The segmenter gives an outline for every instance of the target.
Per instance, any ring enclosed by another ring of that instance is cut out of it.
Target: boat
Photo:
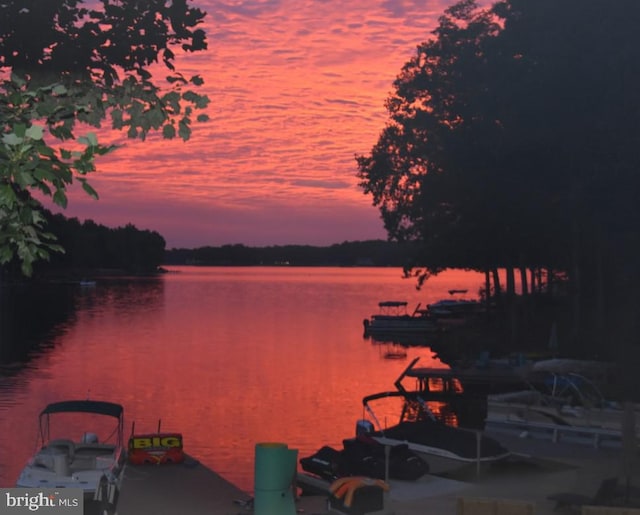
[[[449,369],[426,368],[418,369],[413,367],[420,358],[415,358],[394,383],[397,389],[365,396],[362,401],[364,416],[357,422],[358,432],[367,435],[383,445],[395,446],[403,444],[427,462],[432,474],[447,474],[468,466],[483,467],[509,458],[513,454],[496,440],[485,435],[483,430],[486,407],[486,384],[481,391],[465,390],[456,375]],[[396,397],[402,401],[401,412],[396,423],[383,427],[371,406],[372,402],[380,399]],[[453,404],[454,411],[441,410],[437,415],[429,405],[430,402],[442,404]],[[409,390],[402,383],[405,377],[415,377],[417,386]],[[461,410],[455,411],[456,406]]]
[[[300,464],[303,470],[320,478],[332,481],[342,477],[359,476],[381,479],[416,480],[428,473],[429,465],[409,449],[406,444],[390,446],[389,449],[366,434],[362,433],[353,438],[343,439],[343,449],[338,450],[328,446],[323,446],[314,454],[300,459]],[[387,451],[389,457],[387,470]]]
[[[483,306],[481,302],[475,299],[457,298],[449,298],[436,301],[427,305],[427,313],[432,319],[436,320],[439,325],[443,327],[464,325],[470,320],[483,312]],[[462,293],[466,293],[466,290],[450,290],[450,294]]]
[[[451,426],[433,418],[424,418],[416,420],[404,420],[390,427],[374,430],[372,425],[367,434],[378,442],[384,445],[394,446],[404,444],[421,458],[429,463],[430,473],[437,475],[444,475],[455,472],[463,468],[472,467],[480,468],[509,458],[513,454],[496,440],[485,435],[481,431],[477,431]]]
[[[606,384],[615,382],[615,377],[618,371],[617,367],[614,363],[595,360],[591,360],[564,358],[555,357],[547,359],[539,359],[534,362],[532,366],[532,372],[559,374],[578,374],[587,378],[594,383]]]
[[[77,488],[83,491],[85,501],[99,501],[105,505],[115,506],[126,463],[126,451],[123,443],[124,411],[121,405],[110,402],[94,400],[67,400],[47,405],[39,414],[39,425],[38,448],[35,454],[28,462],[17,479],[16,486],[24,488]],[[73,421],[74,426],[80,422],[88,424],[76,439],[60,436],[68,432],[69,426],[62,427],[65,433],[60,433],[60,426]],[[102,422],[108,419],[115,419],[115,423],[95,428],[96,421]],[[106,435],[104,440],[100,440],[100,434]]]
[[[379,313],[372,315],[369,319],[364,319],[363,323],[366,335],[374,336],[376,335],[399,334],[429,334],[437,331],[438,327],[433,319],[427,311],[421,308],[419,303],[411,314],[407,311],[408,303],[405,301],[383,301],[378,303],[379,309]]]
[[[577,373],[544,371],[540,366],[533,369],[519,389],[488,396],[486,424],[505,429],[511,428],[520,433],[526,431],[529,436],[551,438],[556,441],[562,438],[580,443],[588,443],[597,446],[604,445],[621,446],[623,439],[623,428],[626,415],[622,405],[614,401],[607,400],[594,382],[585,376]],[[634,404],[631,410],[636,420],[640,418],[640,405]],[[635,426],[635,438],[640,440],[640,428]]]
[[[509,359],[502,361],[482,361],[474,366],[446,369],[422,368],[414,366],[416,360],[409,366],[403,375],[416,381],[411,391],[405,391],[402,395],[409,400],[418,397],[423,399],[441,401],[453,415],[458,426],[468,428],[551,440],[557,442],[561,440],[578,444],[621,447],[623,439],[623,422],[626,414],[620,404],[606,399],[594,381],[578,373],[566,372],[567,360],[561,368],[556,360],[525,362],[519,359]],[[640,406],[634,405],[635,419],[640,419]],[[396,380],[396,389],[404,390],[403,384]],[[640,431],[636,425],[635,437],[640,439]],[[591,370],[583,365],[581,370]]]

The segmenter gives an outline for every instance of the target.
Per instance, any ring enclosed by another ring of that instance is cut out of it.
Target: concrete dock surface
[[[122,515],[199,515],[234,514],[243,510],[235,501],[247,501],[250,496],[209,468],[203,465],[189,455],[183,464],[127,466],[124,479],[117,504],[117,514]]]
[[[517,455],[508,462],[479,472],[473,466],[448,477],[428,475],[414,482],[389,481],[390,486],[381,515],[405,515],[432,514],[451,515],[463,513],[510,513],[504,506],[499,512],[487,508],[463,510],[459,507],[460,500],[481,500],[492,499],[504,502],[524,503],[532,510],[525,512],[537,515],[552,515],[580,513],[580,507],[559,508],[548,496],[555,493],[568,492],[593,497],[604,479],[618,477],[618,488],[625,491],[628,476],[632,487],[630,500],[636,508],[640,508],[640,454],[636,451],[633,456],[625,455],[621,449],[601,449],[513,437],[500,437],[506,446]],[[210,515],[236,515],[252,513],[251,492],[244,492],[190,456],[184,464],[128,466],[117,506],[117,515],[171,515],[175,514]],[[340,514],[337,510],[329,511],[326,495],[297,497],[296,512],[313,515]],[[640,510],[633,509],[625,513],[640,515]],[[511,513],[524,513],[516,510]]]

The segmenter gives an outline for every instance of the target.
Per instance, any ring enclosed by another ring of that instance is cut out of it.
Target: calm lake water
[[[133,421],[137,432],[154,432],[160,418],[163,430],[182,432],[186,451],[249,493],[253,490],[254,444],[267,441],[284,442],[305,457],[324,445],[340,447],[343,439],[354,434],[356,420],[362,417],[362,396],[393,387],[393,382],[413,357],[421,356],[421,366],[441,364],[428,347],[408,347],[406,359],[384,359],[388,347],[364,338],[362,320],[376,311],[380,300],[407,300],[410,308],[449,296],[448,289],[468,288],[470,296],[476,296],[484,277],[473,272],[449,271],[431,280],[418,292],[413,279],[402,279],[399,268],[217,268],[175,267],[160,278],[98,279],[96,286],[58,285],[54,298],[29,307],[29,324],[37,324],[40,316],[56,314],[51,326],[38,331],[37,341],[18,342],[20,350],[16,351],[16,340],[33,338],[34,333],[5,327],[13,304],[4,305],[5,316],[0,349],[0,487],[13,487],[18,473],[35,448],[38,412],[48,403],[73,398],[107,399],[125,405],[127,438]]]

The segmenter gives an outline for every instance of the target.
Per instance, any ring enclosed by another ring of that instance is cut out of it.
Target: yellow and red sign
[[[154,433],[150,434],[132,435],[129,440],[128,457],[130,463],[137,465],[148,464],[146,463],[154,464],[177,463],[184,461],[183,442],[181,433]]]

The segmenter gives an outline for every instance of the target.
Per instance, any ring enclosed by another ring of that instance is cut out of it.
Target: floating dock
[[[232,515],[253,513],[251,493],[247,493],[192,457],[187,455],[183,463],[156,465],[151,464],[141,465],[127,465],[117,504],[117,515],[175,515],[179,514],[200,515]],[[326,512],[326,496],[299,498],[295,504],[298,509],[307,514]]]
[[[188,455],[183,463],[160,465],[147,464],[138,466],[132,465],[127,466],[117,505],[117,515],[173,515],[184,513],[195,515],[235,514],[242,511],[242,507],[237,503],[249,500],[250,496],[212,470]]]
[[[440,477],[428,475],[415,482],[390,483],[392,489],[385,504],[385,513],[396,515],[421,515],[426,513],[474,515],[480,513],[521,513],[512,509],[523,508],[522,513],[537,515],[557,515],[554,502],[548,499],[549,494],[560,492],[573,492],[592,496],[603,478],[617,476],[623,486],[626,481],[621,469],[622,453],[617,449],[599,449],[518,438],[513,438],[508,442],[515,452],[527,453],[531,456],[478,477],[472,469],[466,476]],[[185,462],[180,464],[128,466],[117,503],[117,515],[173,515],[183,513],[191,515],[242,515],[255,513],[251,504],[252,494],[243,491],[212,470],[188,455]],[[296,501],[296,512],[309,515],[334,515],[340,512],[328,511],[326,495],[300,496]],[[633,460],[631,483],[636,491],[640,483],[638,464],[640,457],[637,453]],[[638,504],[633,503],[634,509],[626,508],[627,511],[599,511],[596,513],[639,515]],[[509,511],[488,511],[486,504],[490,501]]]

